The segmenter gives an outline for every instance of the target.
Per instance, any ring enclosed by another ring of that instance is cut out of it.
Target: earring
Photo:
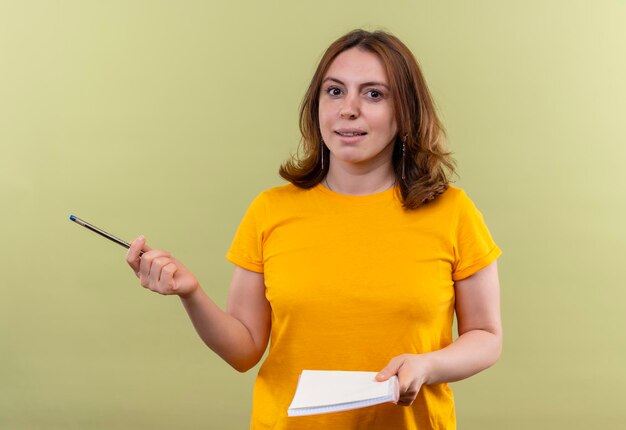
[[[321,164],[321,170],[324,171],[324,142],[325,141],[321,140],[320,150]]]
[[[406,144],[406,137],[402,142],[402,151],[401,170],[401,176],[402,180],[405,180],[405,157],[406,147],[405,142]]]

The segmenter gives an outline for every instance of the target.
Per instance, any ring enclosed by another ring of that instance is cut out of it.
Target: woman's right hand
[[[178,295],[182,297],[189,296],[199,288],[199,283],[195,276],[168,252],[164,250],[152,249],[146,245],[144,236],[140,236],[132,241],[126,257],[126,261],[140,280],[141,286],[145,288],[163,295]],[[141,251],[143,251],[143,255],[139,256]]]

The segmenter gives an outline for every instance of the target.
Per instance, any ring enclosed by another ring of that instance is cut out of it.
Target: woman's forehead
[[[324,76],[324,79],[332,78],[345,83],[357,81],[362,82],[375,82],[388,85],[388,80],[384,65],[379,56],[371,52],[362,49],[352,48],[337,55],[330,65]]]

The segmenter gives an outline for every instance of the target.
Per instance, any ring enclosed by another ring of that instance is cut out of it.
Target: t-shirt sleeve
[[[457,204],[457,209],[455,223],[455,228],[453,233],[454,251],[455,260],[453,265],[452,276],[452,281],[457,281],[468,277],[489,265],[501,255],[501,251],[493,240],[480,212],[464,191],[461,191]]]
[[[265,202],[262,194],[255,198],[248,208],[239,226],[229,250],[226,255],[227,260],[238,266],[248,270],[260,273],[264,273],[263,252],[263,231],[262,224],[265,217]]]

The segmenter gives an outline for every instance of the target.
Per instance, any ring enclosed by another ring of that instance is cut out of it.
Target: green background
[[[239,375],[200,342],[176,297],[162,297],[142,289],[124,261],[125,250],[68,221],[71,213],[128,240],[144,233],[151,246],[168,249],[199,277],[205,290],[223,307],[232,267],[223,257],[246,207],[259,191],[281,183],[277,166],[298,147],[297,109],[320,55],[329,43],[352,28],[387,29],[401,38],[416,54],[435,98],[459,167],[459,182],[481,210],[503,254],[500,260],[505,348],[498,365],[479,375],[454,385],[461,429],[554,429],[619,428],[626,426],[626,344],[623,332],[626,292],[622,280],[626,240],[625,129],[622,117],[626,111],[626,2],[622,1],[285,1],[0,1],[0,268],[0,429],[240,429],[248,427],[252,386],[257,369]]]

